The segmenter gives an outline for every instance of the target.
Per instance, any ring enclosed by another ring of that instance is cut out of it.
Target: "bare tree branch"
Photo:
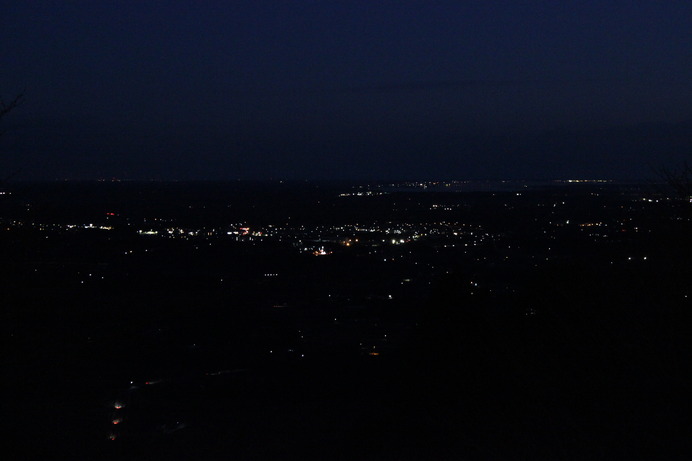
[[[14,109],[20,105],[23,101],[24,97],[24,93],[23,92],[14,97],[13,99],[6,103],[2,97],[0,97],[0,120],[7,114]]]
[[[16,108],[22,104],[24,97],[24,92],[20,93],[7,103],[1,96],[0,99],[0,122],[3,117]],[[0,130],[0,136],[4,135],[4,130]]]
[[[675,168],[665,167],[665,166],[653,169],[657,175],[667,186],[671,188],[674,194],[679,198],[686,200],[692,199],[692,168],[686,160],[680,167]]]

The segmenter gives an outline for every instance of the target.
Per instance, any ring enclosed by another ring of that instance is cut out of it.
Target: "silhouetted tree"
[[[692,201],[692,168],[686,160],[681,166],[675,168],[667,167],[662,167],[655,169],[656,173],[672,191],[678,198],[688,201]]]
[[[0,123],[3,118],[22,103],[24,97],[24,93],[20,93],[12,99],[7,102],[0,96]],[[8,177],[0,178],[0,186],[4,185],[10,178],[14,174],[10,174]],[[0,129],[0,136],[4,135],[4,131]]]
[[[20,93],[12,99],[7,102],[0,96],[0,121],[9,113],[17,107],[23,102],[24,94]],[[4,134],[0,130],[0,135]]]

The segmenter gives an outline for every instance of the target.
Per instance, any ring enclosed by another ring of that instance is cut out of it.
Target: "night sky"
[[[260,1],[1,1],[0,6],[0,94],[6,99],[24,90],[26,102],[3,120],[4,135],[0,139],[0,173],[18,171],[17,180],[119,178],[126,179],[523,179],[592,178],[638,179],[652,176],[652,166],[678,164],[692,155],[692,1],[583,0],[579,1]]]

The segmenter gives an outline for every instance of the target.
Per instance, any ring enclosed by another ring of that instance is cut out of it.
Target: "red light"
[[[115,216],[115,213],[109,212],[105,214],[108,216]]]

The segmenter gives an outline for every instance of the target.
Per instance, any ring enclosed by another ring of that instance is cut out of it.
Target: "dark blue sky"
[[[692,156],[692,1],[429,1],[69,1],[1,1],[0,6],[0,93],[6,98],[25,88],[26,102],[2,122],[7,133],[0,139],[0,171],[20,170],[19,179],[58,178],[202,179],[275,178],[303,179],[442,178],[446,179],[608,177],[625,179],[651,176],[651,165],[674,164]]]

